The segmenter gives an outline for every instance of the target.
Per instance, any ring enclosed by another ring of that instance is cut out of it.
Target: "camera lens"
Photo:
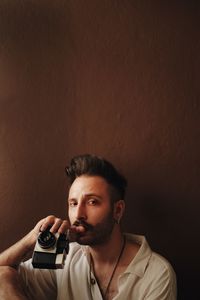
[[[41,232],[38,238],[38,242],[41,247],[45,249],[50,248],[54,246],[56,242],[56,238],[55,238],[54,234],[49,231],[43,231],[45,232]]]

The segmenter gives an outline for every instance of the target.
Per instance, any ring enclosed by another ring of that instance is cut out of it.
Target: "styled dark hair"
[[[114,189],[116,195],[115,196],[115,201],[117,200],[124,199],[125,195],[126,185],[127,187],[127,181],[124,176],[119,173],[112,164],[103,158],[93,155],[87,154],[83,154],[85,155],[80,155],[75,157],[71,159],[70,165],[65,168],[66,173],[69,178],[70,182],[70,184],[72,184],[74,180],[78,177],[82,175],[95,176],[99,176],[105,179],[107,183],[111,185]]]

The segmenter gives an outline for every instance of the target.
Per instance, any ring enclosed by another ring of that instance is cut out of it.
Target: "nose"
[[[76,215],[76,220],[86,220],[87,218],[86,211],[85,207],[83,203],[79,203],[77,206]]]

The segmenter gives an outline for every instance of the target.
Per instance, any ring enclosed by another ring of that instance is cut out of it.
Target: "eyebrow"
[[[99,195],[94,193],[86,193],[88,194],[84,194],[82,198],[88,198],[94,196],[92,197],[96,197],[101,200],[103,198]],[[77,200],[75,197],[71,197],[73,198],[68,198],[68,201]]]

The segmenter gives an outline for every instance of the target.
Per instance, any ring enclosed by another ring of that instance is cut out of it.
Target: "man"
[[[126,185],[126,181],[108,161],[92,155],[82,155],[72,159],[70,166],[65,169],[71,183],[68,200],[68,211],[69,221],[50,216],[39,221],[35,228],[20,241],[1,254],[0,259],[0,299],[6,300],[45,299],[72,300],[101,299],[108,300],[112,299],[119,300],[129,299],[138,300],[176,300],[176,277],[170,264],[161,256],[151,251],[145,238],[140,236],[125,234],[121,231],[120,223],[125,207],[124,197]],[[52,233],[64,233],[68,230],[75,239],[75,242],[70,243],[70,249],[67,256],[64,269],[55,270],[37,269],[32,268],[31,260],[26,260],[32,254],[39,231],[43,231],[50,226]]]

